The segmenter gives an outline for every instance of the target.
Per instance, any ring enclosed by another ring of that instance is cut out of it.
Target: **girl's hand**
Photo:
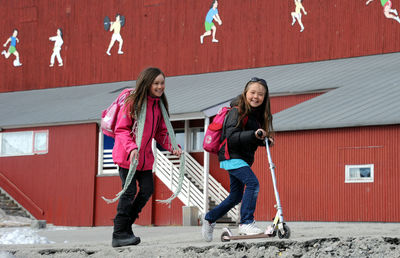
[[[256,129],[255,135],[257,139],[264,140],[267,135],[266,131],[262,129],[258,129],[257,131]]]
[[[138,159],[138,151],[139,150],[135,149],[131,151],[130,156],[129,158],[130,162],[134,162],[133,161]]]
[[[271,148],[274,144],[274,138],[273,137],[269,137],[268,139],[268,143]]]
[[[181,148],[177,149],[174,149],[172,152],[172,154],[177,156],[180,157],[182,153],[182,152]]]

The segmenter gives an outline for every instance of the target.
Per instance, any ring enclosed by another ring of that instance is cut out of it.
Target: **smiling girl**
[[[140,243],[140,238],[135,236],[132,231],[132,225],[139,216],[139,214],[153,193],[153,177],[152,170],[154,159],[151,147],[153,138],[165,149],[170,151],[175,155],[180,156],[182,152],[180,149],[173,149],[166,125],[162,115],[160,105],[160,101],[162,101],[168,113],[168,103],[164,93],[165,87],[165,75],[159,68],[146,68],[139,76],[137,80],[135,89],[127,98],[124,105],[118,115],[115,130],[115,142],[112,154],[113,160],[119,167],[119,172],[123,188],[126,181],[131,162],[138,160],[136,172],[131,183],[126,190],[121,196],[117,208],[117,213],[114,220],[114,229],[112,239],[112,246],[116,247],[130,245],[135,245]],[[144,126],[144,131],[141,137],[141,145],[138,152],[138,147],[136,143],[136,125],[138,115],[145,108],[146,116]],[[137,193],[136,181],[138,182],[139,192]]]
[[[232,108],[226,116],[221,137],[221,142],[226,142],[221,147],[218,154],[220,163],[220,167],[228,171],[230,180],[230,195],[216,207],[207,213],[203,221],[202,232],[203,238],[207,241],[212,241],[213,233],[215,222],[236,205],[242,202],[240,213],[241,218],[238,230],[240,234],[249,235],[260,234],[264,231],[255,226],[254,216],[259,188],[259,182],[251,167],[254,161],[254,154],[258,147],[264,145],[264,140],[267,136],[272,144],[273,140],[272,135],[273,134],[272,119],[268,88],[265,80],[258,78],[252,78],[246,85],[242,94],[231,103]]]

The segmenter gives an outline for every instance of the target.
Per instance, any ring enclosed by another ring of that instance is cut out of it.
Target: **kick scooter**
[[[284,221],[282,213],[282,209],[276,183],[275,170],[275,166],[272,161],[270,152],[268,138],[265,139],[266,148],[272,179],[276,201],[276,205],[274,207],[278,210],[273,220],[273,224],[268,226],[264,233],[255,235],[233,235],[232,231],[228,228],[224,228],[221,237],[221,242],[227,242],[231,240],[251,239],[262,238],[266,238],[275,237],[277,233],[280,239],[284,238],[286,239],[290,238],[290,229]]]

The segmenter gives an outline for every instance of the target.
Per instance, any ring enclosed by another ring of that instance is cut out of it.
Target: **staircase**
[[[196,206],[202,214],[206,213],[203,203],[203,192],[204,180],[203,173],[204,169],[189,153],[185,152],[181,155],[185,155],[185,175],[181,191],[178,197],[186,206]],[[154,169],[157,176],[174,193],[178,186],[179,174],[179,168],[180,162],[178,157],[168,152],[161,151],[155,148],[153,152],[155,155]],[[221,184],[209,174],[208,190],[209,196],[209,205],[210,209],[214,207],[225,199],[229,194]],[[236,223],[239,216],[239,211],[237,205],[227,213],[226,216],[217,221],[220,223]]]
[[[1,209],[7,214],[5,215],[14,216],[19,216],[24,217],[31,218],[30,214],[23,208],[16,203],[4,190],[0,188],[0,209]]]

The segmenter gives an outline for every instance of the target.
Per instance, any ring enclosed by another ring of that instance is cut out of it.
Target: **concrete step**
[[[7,214],[5,215],[15,216],[30,217],[30,216],[27,211],[19,206],[15,201],[10,198],[3,192],[5,190],[0,189],[0,209],[1,209]]]

